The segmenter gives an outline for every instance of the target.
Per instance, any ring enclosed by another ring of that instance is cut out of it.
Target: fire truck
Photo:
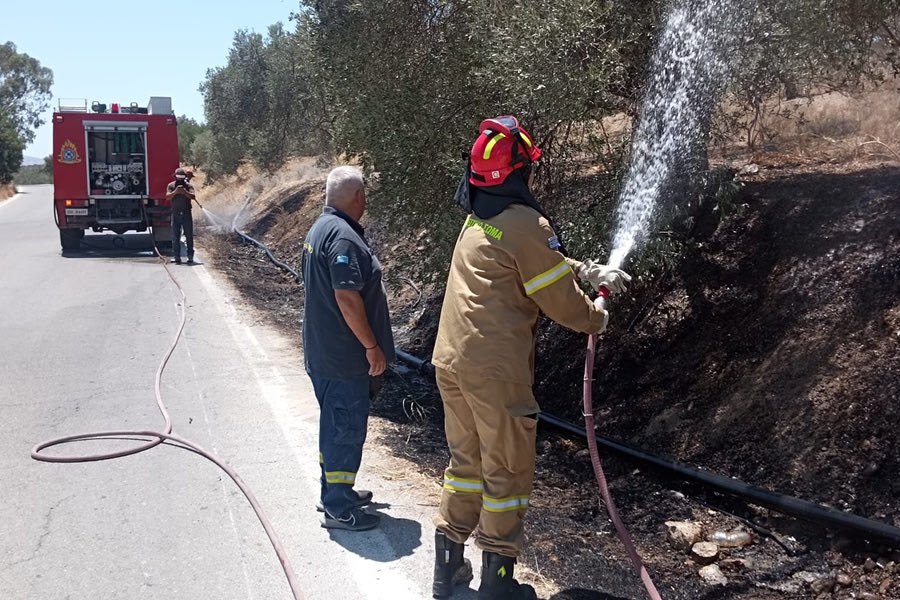
[[[130,231],[144,232],[150,229],[157,244],[171,243],[170,208],[165,199],[167,186],[179,164],[177,126],[170,97],[151,97],[147,106],[143,107],[134,102],[127,104],[94,102],[89,106],[86,100],[60,100],[58,111],[53,114],[53,150],[54,212],[63,251],[78,249],[87,229],[97,232],[108,230],[121,234]]]

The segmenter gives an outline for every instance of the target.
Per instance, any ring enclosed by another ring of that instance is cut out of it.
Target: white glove
[[[598,310],[602,311],[603,315],[603,320],[602,327],[595,333],[602,333],[606,328],[608,323],[609,317],[608,311],[605,310],[602,303],[604,299],[601,297],[599,297],[593,301],[595,306]]]
[[[577,272],[579,279],[589,282],[596,292],[602,287],[606,287],[611,293],[617,293],[626,291],[625,283],[631,282],[631,276],[619,269],[613,268],[602,264],[594,263],[590,258],[582,263]]]

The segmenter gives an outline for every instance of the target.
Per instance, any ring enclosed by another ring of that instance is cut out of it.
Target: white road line
[[[312,447],[316,447],[318,428],[317,422],[302,418],[294,409],[301,395],[309,398],[313,396],[311,384],[305,378],[294,382],[294,388],[287,389],[287,381],[250,328],[242,323],[233,304],[224,302],[217,285],[202,264],[195,272],[223,317],[238,347],[246,357],[245,365],[248,371],[254,378],[264,398],[269,405],[297,462],[307,475],[306,480],[318,483],[320,474],[318,465],[313,454],[303,450],[296,440],[301,439],[312,440]],[[350,576],[356,581],[357,589],[366,593],[369,600],[420,600],[422,593],[415,593],[418,587],[401,572],[389,563],[381,563],[367,559],[352,552],[343,552],[348,567],[339,571],[344,577]],[[385,533],[377,529],[368,534],[380,537],[374,544],[381,547],[389,547],[390,543]],[[308,486],[308,496],[311,502],[318,494],[318,485],[315,490]]]

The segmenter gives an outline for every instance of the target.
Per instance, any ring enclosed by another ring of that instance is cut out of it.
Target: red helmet
[[[502,116],[492,119],[485,119],[480,126],[480,133],[472,148],[470,156],[471,175],[468,182],[476,186],[492,186],[501,184],[514,170],[537,161],[541,155],[541,151],[533,142],[530,136],[519,124],[514,116]]]

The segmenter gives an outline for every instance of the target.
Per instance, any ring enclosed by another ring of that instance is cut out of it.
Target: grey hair
[[[365,183],[364,175],[362,171],[359,167],[351,166],[340,166],[331,170],[326,181],[326,188],[325,201],[326,205],[333,206],[341,204],[351,199],[356,192],[360,189],[364,189]]]

